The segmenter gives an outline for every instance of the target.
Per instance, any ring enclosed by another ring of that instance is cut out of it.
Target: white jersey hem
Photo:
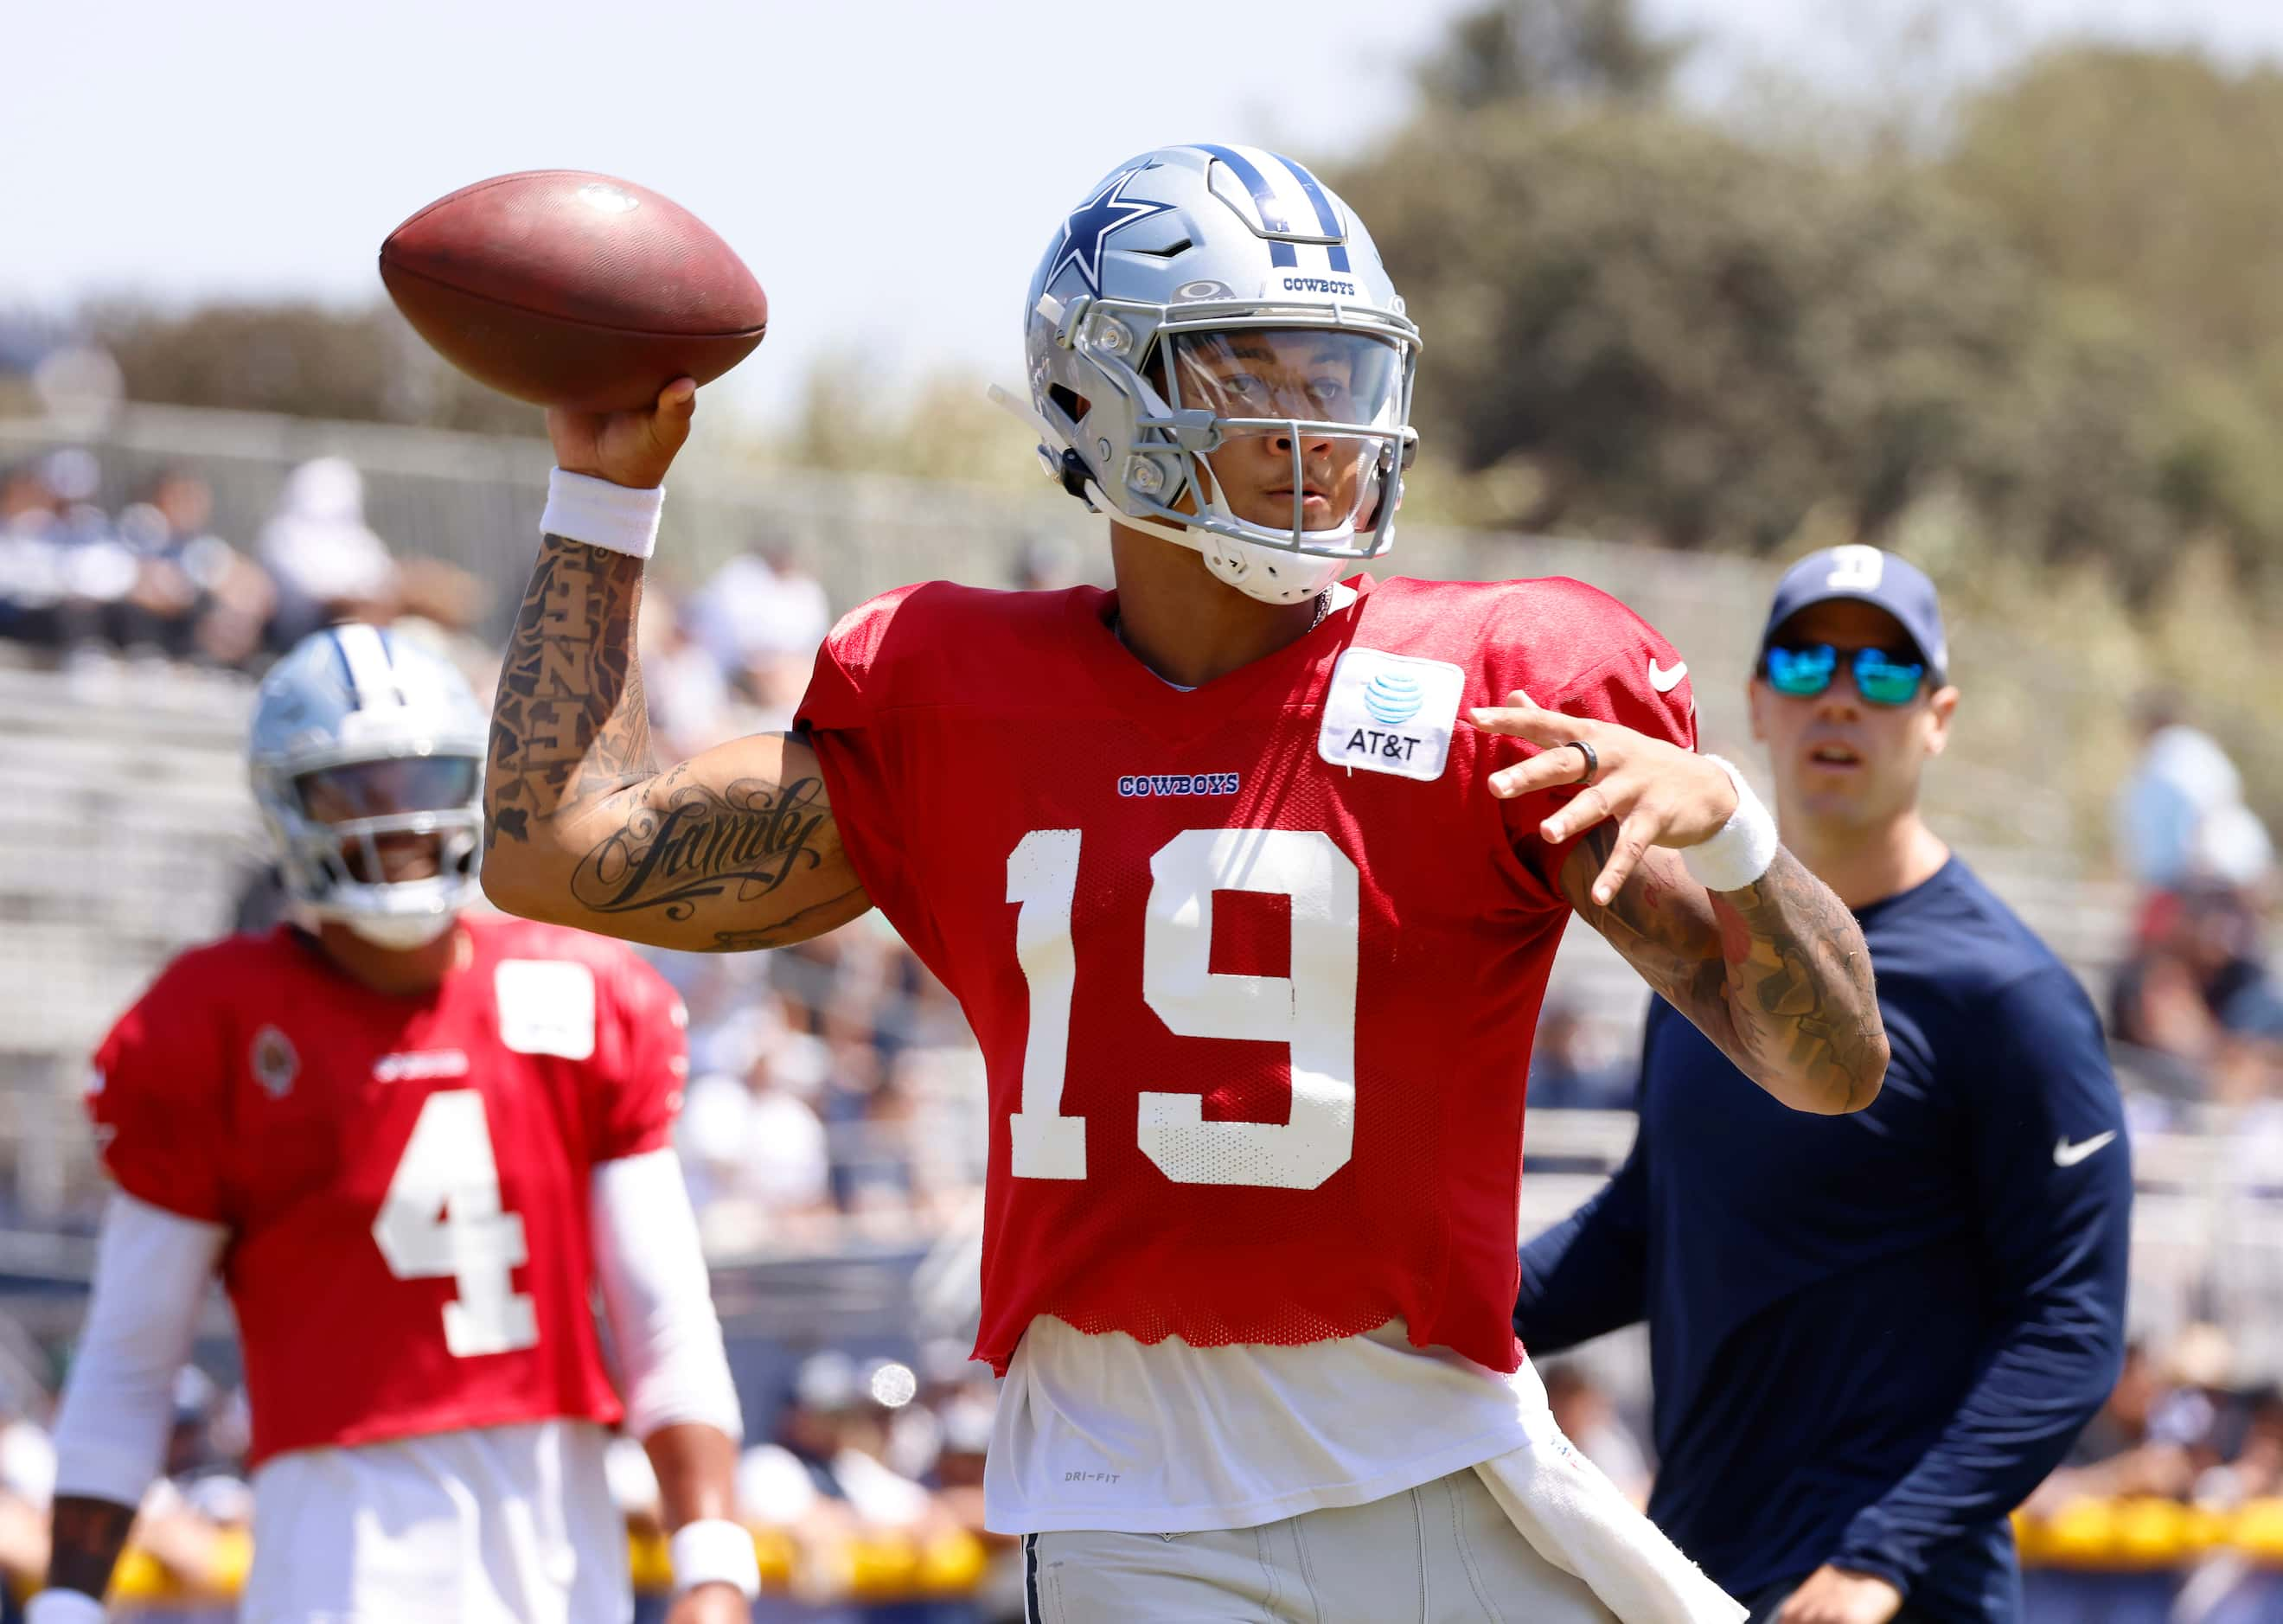
[[[1531,1448],[1531,1441],[1518,1419],[1513,1426],[1489,1429],[1464,1441],[1360,1480],[1300,1488],[1278,1495],[1234,1504],[1039,1511],[994,1505],[986,1497],[985,1526],[989,1533],[1008,1536],[1038,1534],[1087,1532],[1149,1534],[1180,1534],[1255,1527],[1319,1510],[1361,1505],[1401,1493],[1516,1450]]]

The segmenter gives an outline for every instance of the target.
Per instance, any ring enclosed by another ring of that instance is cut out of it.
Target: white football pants
[[[241,1600],[241,1624],[623,1624],[633,1611],[625,1525],[608,1489],[604,1464],[607,1434],[594,1424],[552,1421],[437,1434],[370,1445],[292,1451],[267,1462],[254,1476],[254,1562]]]
[[[1025,1536],[1026,1624],[1196,1624],[1199,1620],[1246,1620],[1290,1624],[1609,1624],[1617,1618],[1580,1579],[1547,1562],[1509,1519],[1475,1471],[1469,1469],[1365,1505],[1317,1510],[1258,1527],[1175,1534],[1054,1531]]]

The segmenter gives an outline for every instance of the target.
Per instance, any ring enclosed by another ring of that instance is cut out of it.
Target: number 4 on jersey
[[[503,1212],[498,1172],[482,1096],[475,1089],[437,1091],[425,1102],[370,1232],[393,1273],[400,1279],[454,1277],[458,1295],[442,1308],[447,1347],[454,1355],[466,1357],[519,1350],[537,1342],[537,1326],[532,1298],[513,1291],[511,1271],[528,1259],[522,1216]]]
[[[1354,1127],[1354,1028],[1360,933],[1360,879],[1353,862],[1321,832],[1229,829],[1184,831],[1153,855],[1143,944],[1142,998],[1176,1035],[1282,1043],[1289,1050],[1291,1102],[1287,1122],[1205,1121],[1199,1093],[1142,1091],[1139,1097],[1139,1147],[1168,1177],[1179,1182],[1313,1190],[1352,1159]],[[1063,1114],[1076,967],[1071,926],[1082,832],[1043,829],[1025,835],[1009,856],[1007,901],[1018,905],[1016,957],[1029,986],[1030,1019],[1018,1109],[1010,1116],[1011,1169],[1016,1177],[1074,1180],[1087,1177],[1087,1120]],[[1226,890],[1284,895],[1291,900],[1290,974],[1278,977],[1221,973],[1210,969],[1214,892]]]

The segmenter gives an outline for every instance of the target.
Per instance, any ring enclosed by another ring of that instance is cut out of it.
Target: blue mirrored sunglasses
[[[1828,644],[1771,645],[1763,656],[1760,672],[1773,690],[1791,697],[1816,697],[1830,688],[1844,653],[1856,689],[1866,702],[1884,707],[1906,706],[1917,697],[1927,673],[1925,664],[1909,653],[1870,647],[1844,652]]]

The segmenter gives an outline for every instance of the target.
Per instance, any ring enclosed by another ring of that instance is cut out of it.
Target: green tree
[[[1492,0],[1453,22],[1445,43],[1414,70],[1418,86],[1430,105],[1446,111],[1465,111],[1508,101],[1560,99],[1622,100],[1648,104],[1662,98],[1672,72],[1690,48],[1687,40],[1654,37],[1642,24],[1633,0]]]
[[[1859,530],[1876,535],[1921,495],[1958,491],[2032,554],[2131,557],[2166,520],[2147,402],[2162,392],[2161,367],[2129,324],[2051,299],[2030,261],[1930,176],[1897,167],[1842,168],[1761,150],[1675,115],[1610,107],[1548,114],[1523,99],[1451,118],[1430,113],[1376,158],[1339,178],[1374,231],[1426,336],[1416,410],[1428,444],[1467,475],[1498,470],[1524,505],[1484,518],[1701,544],[1771,550],[1792,535],[1811,509],[1837,502]]]
[[[2273,182],[2274,154],[2283,151],[2283,74],[2266,66],[2231,71],[2195,54],[2084,47],[2043,55],[1965,103],[1944,171],[1945,180],[1983,208],[2051,286],[2078,304],[2104,301],[2147,334],[2164,356],[2168,384],[2152,438],[2166,500],[2178,532],[2220,539],[2240,569],[2283,576],[2283,467],[2272,452],[2283,432],[2283,287],[2273,269],[2283,261],[2283,190]]]
[[[2038,57],[1964,104],[1944,173],[1954,187],[1980,202],[2043,270],[2071,285],[2103,290],[2128,305],[2185,355],[2229,364],[2271,359],[2283,343],[2283,188],[2276,185],[2276,157],[2283,149],[2283,74],[2265,66],[2231,72],[2194,53],[2084,46]]]
[[[117,359],[129,400],[493,432],[542,433],[540,410],[500,394],[456,372],[418,340],[393,308],[382,303],[343,309],[307,301],[218,302],[181,310],[129,299],[93,303],[81,311],[81,325]]]

